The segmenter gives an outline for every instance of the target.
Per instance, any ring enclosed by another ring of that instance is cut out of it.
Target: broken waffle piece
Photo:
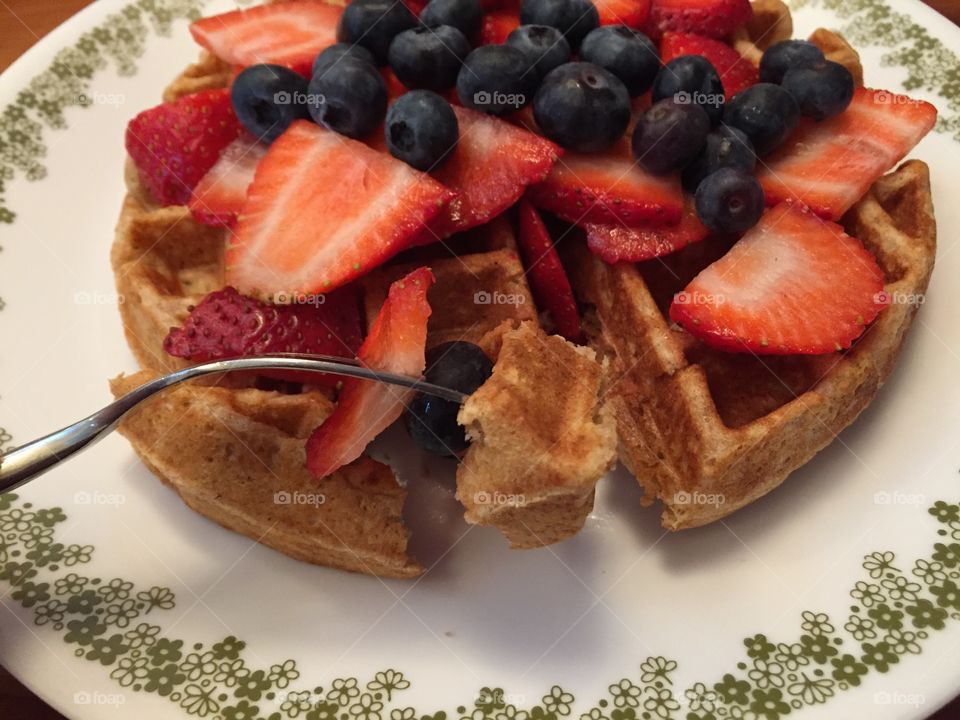
[[[558,336],[546,336],[534,323],[526,322],[503,335],[502,346],[491,378],[466,401],[458,417],[472,443],[457,472],[457,496],[466,509],[465,517],[468,523],[493,526],[501,531],[514,548],[536,548],[561,541],[579,532],[593,505],[595,484],[616,462],[616,432],[613,418],[599,399],[604,380],[604,371],[592,350],[570,344]]]

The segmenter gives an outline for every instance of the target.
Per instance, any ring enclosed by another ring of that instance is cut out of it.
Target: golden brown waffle
[[[727,248],[712,238],[661,260],[635,265],[608,266],[580,245],[569,248],[574,285],[581,300],[589,306],[588,330],[593,345],[611,361],[610,384],[607,395],[617,419],[621,459],[645,488],[648,500],[663,501],[662,525],[673,530],[702,525],[726,516],[769,492],[826,445],[867,406],[891,371],[918,304],[894,301],[849,352],[817,357],[758,357],[713,351],[671,325],[664,314],[674,293]],[[925,294],[935,259],[936,232],[927,165],[912,160],[880,180],[844,219],[845,228],[871,251],[886,274],[886,289],[892,298],[914,299]]]
[[[534,322],[525,322],[504,333],[493,376],[465,402],[458,418],[472,442],[457,472],[457,496],[466,509],[466,518],[469,523],[498,527],[514,548],[534,548],[557,542],[578,533],[592,508],[595,484],[616,462],[616,429],[611,413],[600,405],[599,396],[604,373],[592,350],[570,344],[558,336],[547,336]]]

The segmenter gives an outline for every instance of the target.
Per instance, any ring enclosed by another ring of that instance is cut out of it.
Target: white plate
[[[409,720],[442,711],[450,718],[633,720],[637,718],[872,718],[923,718],[960,689],[960,605],[954,590],[960,576],[960,522],[957,505],[960,458],[959,255],[955,247],[960,228],[960,93],[959,30],[917,2],[808,0],[795,13],[798,36],[820,25],[842,28],[862,47],[870,85],[910,91],[937,104],[945,124],[914,152],[932,165],[941,243],[938,269],[895,376],[853,428],[773,494],[713,527],[668,536],[660,529],[656,510],[639,508],[640,490],[623,472],[602,483],[595,511],[580,536],[549,549],[512,553],[493,529],[466,529],[448,487],[422,477],[420,460],[398,456],[401,472],[413,481],[412,504],[432,510],[417,514],[415,547],[436,564],[419,582],[387,582],[297,563],[216,526],[190,511],[139,464],[123,438],[114,437],[0,504],[0,662],[69,718],[117,717],[162,718]],[[44,39],[0,78],[0,177],[3,181],[0,269],[0,445],[7,447],[75,420],[108,400],[106,378],[136,366],[123,341],[107,254],[122,195],[123,127],[136,112],[157,103],[162,86],[197,55],[183,16],[224,10],[230,3],[187,0],[103,0]],[[891,664],[861,664],[877,647]],[[849,654],[851,675],[842,677],[833,662]],[[953,587],[953,607],[939,607]],[[939,500],[940,520],[928,511]]]

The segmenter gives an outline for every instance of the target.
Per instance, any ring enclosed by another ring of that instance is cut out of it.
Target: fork
[[[91,446],[113,431],[124,416],[145,400],[162,391],[186,381],[210,375],[240,371],[268,370],[290,370],[321,373],[364,379],[402,387],[461,404],[468,396],[454,390],[424,382],[420,379],[402,375],[377,371],[364,366],[355,360],[319,355],[271,354],[202,363],[178,370],[159,377],[137,388],[91,415],[73,424],[14,449],[0,457],[0,494],[11,491],[38,477],[75,454]]]

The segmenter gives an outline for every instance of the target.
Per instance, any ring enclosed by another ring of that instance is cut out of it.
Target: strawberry
[[[520,26],[519,12],[510,10],[499,10],[486,14],[482,20],[480,45],[497,44],[503,44],[512,31]]]
[[[267,147],[249,135],[243,134],[225,148],[216,164],[204,175],[194,190],[188,204],[194,219],[204,224],[216,226],[232,226],[245,201],[248,189],[253,180],[257,166],[267,151]]]
[[[797,199],[825,218],[837,220],[862,197],[871,185],[905,156],[935,126],[937,111],[933,105],[884,91],[858,88],[850,106],[841,114],[821,122],[805,121],[787,143],[758,167],[758,178],[765,192],[768,206],[787,199]]]
[[[661,39],[660,48],[662,62],[666,63],[675,58],[684,55],[699,55],[708,59],[717,70],[721,78],[727,99],[732,97],[743,89],[759,82],[759,69],[726,43],[721,41],[688,33],[666,32]]]
[[[429,0],[403,0],[404,3],[414,16],[419,17]]]
[[[462,107],[453,107],[459,122],[460,138],[457,147],[448,160],[433,173],[436,179],[459,194],[430,226],[427,239],[442,237],[484,224],[514,205],[523,194],[527,186],[542,180],[562,153],[561,149],[548,140],[500,119]]]
[[[216,89],[203,91],[182,97],[174,102],[166,103],[140,113],[128,124],[125,137],[126,149],[138,170],[141,181],[150,191],[154,199],[164,206],[186,204],[194,188],[217,161],[221,153],[240,133],[240,125],[233,112],[228,89]]]
[[[391,156],[304,120],[296,122],[272,145],[258,167],[236,227],[235,237],[226,254],[226,280],[242,292],[254,296],[270,295],[277,292],[315,292],[332,290],[369,271],[412,243],[425,226],[451,198],[453,193],[425,174],[420,173]]]
[[[582,335],[577,307],[571,286],[552,239],[535,207],[527,201],[520,201],[518,208],[519,229],[518,244],[537,305],[549,313],[557,333],[572,342],[581,342]]]
[[[640,28],[647,19],[651,6],[651,0],[593,0],[598,12],[601,25],[626,25],[633,28]]]
[[[849,348],[883,309],[884,273],[858,240],[847,235],[841,226],[821,219],[798,204],[784,203],[766,212],[759,222],[726,255],[703,270],[671,303],[670,318],[708,345],[722,350],[763,354],[825,354]]]
[[[353,289],[344,289],[311,299],[317,302],[287,305],[265,304],[241,294],[231,286],[207,295],[192,311],[181,328],[172,328],[164,341],[164,350],[172,356],[200,362],[271,353],[294,353],[328,355],[353,358],[361,344],[362,334],[358,298]],[[266,374],[280,379],[315,384],[322,382],[332,384],[338,381],[338,377],[291,371],[274,371]]]
[[[246,66],[262,63],[271,63],[289,67],[308,76],[315,58],[321,50],[336,42],[337,24],[344,8],[318,0],[299,0],[295,2],[286,2],[260,5],[200,19],[191,24],[190,31],[195,41],[215,56],[232,65]]]
[[[639,262],[670,254],[683,248],[692,243],[699,242],[706,238],[710,231],[700,222],[691,198],[685,195],[683,216],[678,224],[631,228],[617,225],[586,224],[587,246],[595,254],[611,265],[620,262]]]
[[[372,440],[400,416],[412,392],[393,386],[366,380],[349,378],[344,381],[335,411],[313,432],[306,445],[307,467],[316,478],[326,477],[340,467],[357,459]],[[367,367],[381,371],[419,377],[425,369],[425,352],[428,319],[431,313],[426,292],[435,279],[428,268],[420,268],[390,286],[387,298],[358,354],[358,359]]]
[[[752,8],[749,0],[652,0],[649,16],[643,27],[644,32],[653,39],[658,39],[662,33],[669,31],[692,33],[721,40],[752,17]]]
[[[589,223],[625,225],[629,227],[657,224],[674,224],[680,221],[683,207],[683,198],[678,176],[658,177],[645,172],[633,159],[625,142],[608,151],[596,154],[582,154],[568,153],[556,165],[544,181],[531,188],[528,196],[536,206],[574,224]]]

